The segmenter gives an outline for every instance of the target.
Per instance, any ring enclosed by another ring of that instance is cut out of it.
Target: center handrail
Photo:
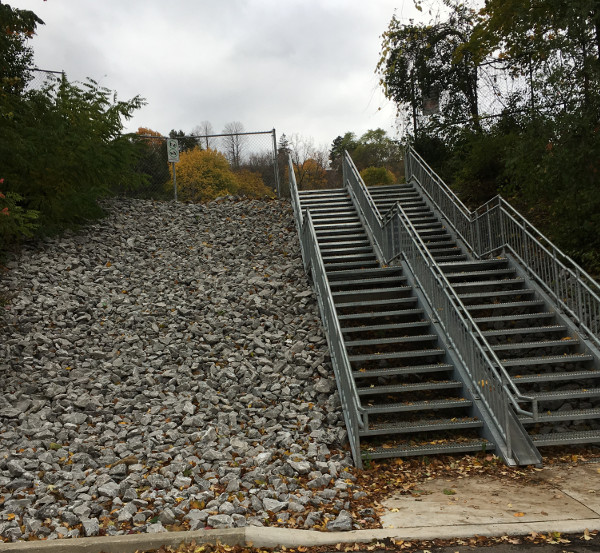
[[[512,454],[510,426],[506,406],[509,402],[517,413],[536,420],[538,415],[537,402],[535,398],[521,394],[497,356],[490,347],[473,319],[409,219],[399,202],[382,218],[375,206],[372,197],[349,156],[343,159],[346,165],[344,185],[348,187],[364,219],[369,225],[387,263],[402,255],[412,271],[429,303],[462,362],[472,384],[480,395],[505,442],[509,458]],[[523,401],[532,405],[529,412],[520,406]]]
[[[360,451],[359,430],[365,428],[366,410],[362,407],[354,379],[352,375],[352,369],[345,347],[343,335],[336,311],[334,302],[311,215],[309,210],[301,211],[299,195],[292,163],[290,158],[289,182],[293,208],[300,239],[303,258],[306,271],[311,273],[328,344],[339,393],[352,453],[356,466],[362,468],[362,460]]]

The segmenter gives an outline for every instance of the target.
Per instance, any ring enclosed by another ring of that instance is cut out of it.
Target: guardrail
[[[384,258],[388,263],[402,257],[408,265],[452,346],[462,362],[469,377],[471,386],[475,389],[504,442],[503,446],[498,444],[507,460],[513,459],[515,453],[513,440],[516,430],[520,433],[518,440],[519,456],[528,463],[538,461],[538,455],[532,443],[524,443],[525,437],[520,426],[510,415],[508,404],[512,405],[515,412],[537,419],[537,401],[533,398],[522,395],[512,381],[496,354],[483,344],[487,343],[466,308],[433,258],[400,204],[396,204],[382,219],[369,193],[349,156],[344,156],[344,163],[348,165],[345,171],[346,178],[345,183],[349,188],[363,217],[373,226],[373,238],[378,241]],[[531,405],[530,412],[523,408],[521,402]]]
[[[337,316],[322,257],[320,251],[312,218],[308,209],[302,214],[295,175],[290,157],[289,162],[289,178],[290,190],[294,215],[300,238],[303,259],[306,272],[311,274],[326,335],[335,376],[346,425],[350,445],[355,464],[358,468],[362,468],[362,461],[360,447],[359,430],[366,427],[366,418],[364,410],[361,405],[344,343],[343,336]]]
[[[574,261],[557,247],[499,195],[473,212],[469,211],[443,181],[409,145],[406,155],[406,180],[415,179],[474,255],[479,258],[507,251],[520,261],[530,276],[556,303],[594,345],[600,349],[600,285]]]

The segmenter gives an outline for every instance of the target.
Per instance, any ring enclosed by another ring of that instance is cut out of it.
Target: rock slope
[[[5,540],[66,537],[266,524],[306,528],[353,529],[353,501],[365,495],[354,487],[343,421],[316,302],[303,270],[292,214],[287,203],[226,198],[203,206],[120,199],[108,202],[106,219],[23,252],[0,277],[0,294],[9,299],[0,322],[0,536]]]

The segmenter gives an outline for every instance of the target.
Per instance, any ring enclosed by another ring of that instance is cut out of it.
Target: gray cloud
[[[381,38],[397,6],[406,17],[413,8],[410,0],[206,0],[108,0],[96,1],[66,0],[8,0],[13,7],[32,9],[46,22],[32,42],[39,68],[65,70],[71,79],[81,80],[88,76],[117,91],[122,99],[139,94],[149,101],[128,125],[129,131],[144,126],[166,133],[172,128],[189,131],[202,120],[210,120],[217,131],[230,121],[241,121],[248,130],[266,130],[275,127],[279,135],[297,133],[313,138],[317,144],[328,145],[338,135],[350,130],[360,134],[370,128],[382,127],[394,134],[395,108],[382,97],[374,71],[379,54]]]

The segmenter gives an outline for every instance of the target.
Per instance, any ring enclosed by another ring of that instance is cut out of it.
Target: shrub
[[[384,167],[376,167],[370,166],[359,173],[367,186],[387,185],[396,184],[396,177],[391,171]]]

